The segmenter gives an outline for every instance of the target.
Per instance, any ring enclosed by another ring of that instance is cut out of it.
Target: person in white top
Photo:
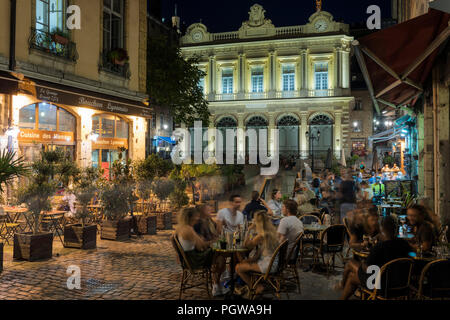
[[[282,195],[280,191],[278,189],[274,189],[272,192],[272,198],[267,204],[270,209],[271,209],[273,218],[275,218],[279,219],[283,218],[282,209],[283,205],[281,202]],[[275,225],[279,224],[279,220],[274,222]]]
[[[222,229],[226,232],[230,232],[234,233],[238,229],[240,225],[244,224],[244,217],[243,213],[239,210],[243,201],[239,195],[232,195],[230,198],[230,204],[229,208],[224,208],[218,211],[217,217],[218,229],[221,233]]]
[[[288,240],[288,254],[292,248],[295,244],[295,241],[299,235],[301,233],[305,230],[302,222],[296,217],[298,204],[293,200],[285,200],[283,208],[283,213],[286,217],[282,219],[278,227],[278,232],[281,243],[285,240]]]

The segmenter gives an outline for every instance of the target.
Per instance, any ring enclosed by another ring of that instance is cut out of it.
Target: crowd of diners
[[[398,238],[399,222],[395,215],[380,218],[378,209],[373,200],[375,187],[381,184],[377,179],[371,186],[365,181],[360,182],[353,178],[349,171],[344,169],[339,176],[327,171],[321,176],[313,174],[309,179],[302,180],[296,179],[293,194],[282,201],[283,196],[279,190],[274,189],[268,202],[262,199],[257,191],[253,191],[249,202],[244,207],[242,197],[237,194],[230,196],[228,206],[218,211],[216,218],[212,219],[212,208],[206,204],[182,209],[178,216],[178,224],[175,232],[184,251],[194,267],[210,267],[213,274],[213,296],[225,295],[229,289],[223,285],[223,276],[229,274],[224,257],[213,252],[212,246],[224,232],[234,232],[243,226],[245,222],[249,222],[249,231],[242,245],[250,250],[248,255],[239,254],[235,271],[242,281],[242,285],[250,284],[249,274],[254,271],[266,273],[272,255],[282,241],[287,240],[291,248],[294,244],[295,239],[305,230],[300,216],[313,214],[319,216],[323,225],[346,224],[349,235],[349,247],[358,250],[371,247],[367,260],[363,263],[355,258],[350,259],[346,264],[342,280],[337,289],[342,290],[342,299],[349,299],[359,285],[365,285],[367,277],[366,268],[370,265],[382,266],[387,262],[397,258],[406,257],[412,252],[429,252],[437,239],[437,231],[440,227],[431,210],[424,203],[414,205],[407,210],[407,219],[414,237],[408,240]],[[257,285],[256,294],[263,292],[263,285]],[[271,268],[276,268],[278,261],[276,260]]]

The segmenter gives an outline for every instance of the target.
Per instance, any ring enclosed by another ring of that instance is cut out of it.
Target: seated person
[[[425,207],[420,205],[414,205],[407,209],[407,217],[409,222],[412,227],[412,231],[415,236],[410,243],[417,253],[421,249],[422,252],[427,252],[431,251],[433,245],[435,245],[437,231],[433,225],[432,220],[429,216]]]
[[[294,245],[296,240],[300,233],[304,231],[303,223],[297,218],[297,212],[298,204],[293,200],[288,200],[284,201],[283,211],[283,215],[286,217],[282,218],[278,227],[278,231],[280,242],[287,240],[289,241],[288,254]]]
[[[178,224],[175,233],[183,249],[193,268],[196,269],[204,267],[207,268],[211,267],[212,261],[212,250],[209,248],[213,241],[205,241],[195,232],[194,227],[200,220],[200,212],[195,208],[184,208],[178,216]]]
[[[239,211],[242,201],[241,197],[238,195],[232,195],[229,200],[229,208],[224,208],[219,211],[217,215],[217,222],[219,233],[223,231],[228,232],[234,232],[238,229],[240,225],[244,224],[244,217],[243,213]]]
[[[257,211],[262,210],[267,212],[272,215],[272,212],[266,203],[260,196],[258,191],[252,191],[251,197],[252,197],[251,201],[246,205],[243,211],[243,213],[245,217],[248,221],[251,221],[253,217],[253,213]]]
[[[381,235],[382,241],[378,242],[371,250],[369,255],[366,261],[360,264],[356,262],[352,261],[351,269],[349,273],[342,283],[343,291],[341,299],[345,300],[349,299],[360,285],[366,286],[368,278],[372,275],[366,272],[368,266],[375,265],[381,269],[382,266],[391,261],[400,258],[407,258],[412,249],[406,240],[397,238],[397,225],[395,219],[389,216],[383,219],[381,226]]]
[[[372,207],[366,215],[362,214],[357,214],[354,218],[349,228],[350,235],[350,239],[349,244],[351,248],[358,250],[368,248],[369,244],[367,240],[364,240],[364,235],[373,238],[378,236],[380,231],[379,228],[379,216],[377,207]]]
[[[178,224],[175,233],[184,251],[187,258],[191,264],[192,268],[197,269],[202,268],[209,268],[213,267],[214,282],[213,287],[213,295],[216,296],[226,293],[226,289],[221,286],[220,278],[225,269],[225,261],[222,256],[218,256],[214,259],[213,251],[211,250],[210,246],[216,239],[206,240],[198,235],[193,226],[199,226],[201,213],[195,208],[184,208],[178,216]],[[203,208],[206,212],[207,208]]]
[[[198,224],[194,225],[194,229],[198,235],[202,237],[205,241],[215,241],[218,239],[219,235],[218,229],[216,224],[211,217],[212,207],[207,204],[196,205],[196,209],[200,212],[200,218]]]
[[[373,191],[372,189],[367,182],[363,181],[360,185],[360,199],[364,201],[372,201],[373,195]]]
[[[272,213],[273,218],[279,218],[279,219],[283,218],[283,216],[282,209],[283,205],[281,202],[282,196],[281,191],[277,190],[279,189],[273,189],[271,199],[267,204]]]
[[[310,203],[307,199],[307,197],[303,194],[301,194],[297,196],[298,208],[300,215],[302,215],[311,213],[317,209],[317,208]]]
[[[256,232],[256,236],[252,239],[249,232],[249,234],[244,241],[244,246],[250,249],[259,248],[257,255],[249,259],[243,261],[236,266],[236,272],[247,285],[251,286],[251,278],[249,273],[254,272],[265,273],[267,272],[274,252],[277,248],[279,244],[276,230],[271,221],[269,220],[265,211],[256,211],[254,215],[252,228],[254,228]],[[258,284],[256,290],[256,294],[259,294],[263,292],[264,288],[262,284]],[[278,266],[278,259],[275,260],[270,271],[274,272]]]

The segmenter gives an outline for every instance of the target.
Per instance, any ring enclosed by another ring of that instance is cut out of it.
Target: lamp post
[[[311,147],[312,158],[311,167],[312,172],[314,172],[314,142],[315,140],[319,141],[321,132],[319,130],[316,135],[312,134],[309,134],[308,130],[306,133],[306,137],[309,138],[309,142]]]

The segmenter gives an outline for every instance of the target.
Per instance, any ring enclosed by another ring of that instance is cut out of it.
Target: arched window
[[[231,117],[227,116],[222,118],[217,122],[216,128],[229,128],[236,127],[237,125],[236,120]]]
[[[93,132],[99,135],[99,137],[112,138],[117,138],[128,139],[129,135],[129,126],[127,122],[118,116],[106,114],[100,114],[102,115],[97,115],[93,117]]]
[[[27,129],[49,131],[75,132],[76,128],[76,119],[72,114],[60,107],[46,103],[41,103],[37,104],[34,104],[21,108],[19,112],[19,127],[22,129]]]
[[[331,125],[333,124],[333,120],[329,117],[326,115],[321,114],[314,117],[314,118],[310,120],[310,125]]]
[[[297,126],[299,125],[299,121],[295,117],[288,115],[286,116],[285,116],[280,119],[279,120],[277,125],[280,126]]]
[[[247,127],[264,127],[268,125],[267,120],[260,116],[253,116],[247,123]]]

